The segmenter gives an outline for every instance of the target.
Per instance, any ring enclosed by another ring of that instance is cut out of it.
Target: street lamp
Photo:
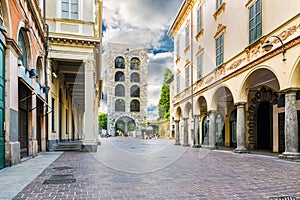
[[[283,56],[282,60],[283,62],[286,61],[285,57],[286,49],[285,51],[285,46],[283,42],[279,37],[274,35],[275,36],[270,36],[270,38],[273,37],[277,38],[281,43],[282,49],[282,56]],[[262,47],[264,50],[268,52],[269,51],[273,48],[273,44],[271,42],[270,44],[269,38],[264,45]]]

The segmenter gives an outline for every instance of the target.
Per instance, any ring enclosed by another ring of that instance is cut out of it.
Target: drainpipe
[[[43,0],[43,16],[46,29],[45,52],[44,62],[45,70],[45,86],[48,86],[48,61],[49,43],[49,26],[46,22],[46,0]],[[46,120],[46,128],[45,126],[46,132],[46,151],[50,150],[49,149],[48,134],[48,127],[49,129],[48,120],[48,105],[46,107],[46,116],[45,114]],[[48,92],[46,92],[45,95],[46,100],[47,104],[48,104]]]

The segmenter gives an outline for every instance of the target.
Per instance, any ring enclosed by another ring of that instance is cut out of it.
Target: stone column
[[[215,118],[216,112],[215,110],[211,110],[210,112],[209,110],[209,145],[209,149],[216,149],[216,145],[215,147],[216,141],[216,120]]]
[[[281,155],[280,156],[281,158],[294,159],[300,160],[299,146],[298,129],[297,115],[296,98],[296,91],[288,91],[285,95],[285,152]]]
[[[181,146],[189,146],[188,141],[188,118],[183,118],[184,122],[184,139],[183,137],[184,141],[183,139],[183,145]]]
[[[175,120],[175,145],[180,145],[180,139],[179,124],[179,120]]]
[[[201,147],[200,143],[199,145],[199,115],[194,115],[194,146],[192,147],[197,148]]]
[[[245,111],[245,103],[237,103],[237,128],[236,132],[237,136],[237,148],[233,151],[236,153],[249,153],[249,152],[246,147],[246,128]]]
[[[94,65],[93,61],[88,60],[85,64],[85,84],[84,89],[85,87],[84,96],[85,101],[84,118],[83,116],[84,123],[83,121],[84,127],[84,134],[85,136],[83,142],[85,152],[86,151],[92,152],[96,152],[97,150],[97,142],[98,140],[96,128],[94,125],[94,119],[98,116],[94,116],[94,111],[95,107],[94,102],[95,97],[94,86]]]

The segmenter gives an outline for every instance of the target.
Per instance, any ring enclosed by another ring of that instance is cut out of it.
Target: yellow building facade
[[[48,146],[50,150],[55,143],[77,140],[81,140],[85,149],[89,151],[96,151],[98,142],[98,128],[97,117],[100,104],[102,89],[101,66],[102,43],[101,39],[102,35],[102,0],[59,0],[55,1],[48,1],[47,6],[47,22],[49,29],[49,52],[48,71],[50,91],[48,97],[48,103],[49,107],[48,114]]]
[[[300,18],[299,9],[300,3],[296,1],[287,1],[283,3],[279,0],[268,1],[264,0],[216,0],[212,1],[200,0],[185,0],[182,5],[169,31],[169,35],[174,36],[174,91],[173,102],[174,110],[171,116],[175,126],[175,143],[187,146],[200,146],[214,149],[219,146],[232,147],[235,152],[247,152],[251,150],[265,150],[280,153],[280,157],[291,158],[299,158],[300,81]]]

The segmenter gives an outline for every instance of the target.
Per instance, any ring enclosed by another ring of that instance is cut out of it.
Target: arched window
[[[135,85],[133,85],[130,89],[130,96],[133,97],[140,97],[140,90],[139,86]]]
[[[124,112],[125,112],[125,101],[122,99],[117,99],[115,102],[115,111]]]
[[[124,69],[125,69],[125,59],[122,57],[120,56],[116,58],[115,61],[115,68]]]
[[[124,97],[125,95],[125,87],[123,85],[119,84],[115,87],[115,96]]]
[[[24,32],[25,31],[20,30],[18,38],[18,45],[22,51],[22,56],[21,54],[18,58],[18,60],[22,62],[22,64],[25,68],[26,70],[27,68],[27,54],[25,42],[24,35],[23,31]]]
[[[130,82],[140,82],[140,77],[139,73],[135,72],[131,74],[130,78]]]
[[[41,85],[41,83],[43,75],[42,72],[43,74],[42,67],[42,59],[40,56],[37,61],[36,70],[37,77],[36,79],[37,83]]]
[[[140,112],[140,102],[137,100],[132,100],[130,104],[130,111],[133,112]]]
[[[115,81],[118,82],[124,82],[125,80],[125,76],[123,72],[118,71],[117,73],[116,71],[115,77]]]
[[[135,57],[131,59],[130,64],[130,69],[133,70],[139,70],[140,66],[140,60],[137,58]]]

